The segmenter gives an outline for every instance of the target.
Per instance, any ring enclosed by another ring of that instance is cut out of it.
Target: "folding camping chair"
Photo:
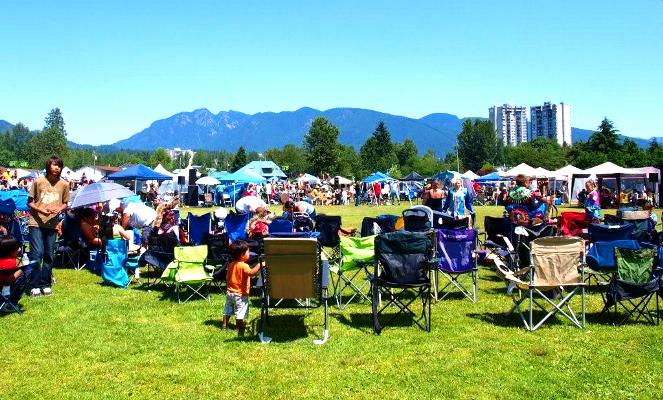
[[[511,293],[514,306],[510,311],[518,313],[527,330],[532,331],[537,329],[551,317],[557,314],[561,314],[579,328],[584,328],[585,322],[585,294],[584,271],[581,267],[584,262],[585,255],[584,242],[581,237],[544,237],[536,239],[531,243],[531,263],[529,267],[515,272],[506,267],[500,260],[495,260],[499,271],[508,281],[513,283],[518,290]],[[571,300],[579,291],[581,298],[581,317],[579,320],[571,305]],[[544,313],[536,322],[534,313],[535,309]]]
[[[250,217],[250,213],[236,213],[230,212],[224,220],[224,229],[228,234],[228,236],[231,242],[238,240],[246,240],[246,228]]]
[[[332,267],[339,268],[341,260],[340,245],[340,238],[339,231],[341,230],[342,220],[340,216],[321,215],[316,216],[315,231],[319,232],[318,241],[321,247],[322,252],[330,263],[330,268]]]
[[[433,211],[427,206],[418,205],[402,211],[402,214],[404,222],[404,230],[412,232],[428,232],[433,229]]]
[[[562,212],[559,216],[558,224],[560,233],[565,236],[574,236],[585,237],[592,222],[591,220],[588,220],[584,212],[576,212],[568,211],[566,212]]]
[[[294,230],[293,223],[291,220],[283,218],[275,218],[269,225],[268,230],[268,234],[272,235],[284,233],[292,233]]]
[[[206,192],[208,193],[204,193],[204,206],[211,207],[215,205],[214,202],[214,198],[213,193]]]
[[[261,315],[258,336],[261,343],[269,343],[272,338],[265,336],[265,327],[268,321],[270,308],[276,308],[277,304],[271,304],[271,299],[297,300],[306,298],[310,301],[302,302],[298,301],[291,303],[280,301],[277,305],[282,309],[291,304],[293,308],[309,308],[323,305],[324,321],[324,329],[322,339],[314,340],[314,344],[323,344],[329,339],[328,316],[328,264],[322,261],[319,244],[315,238],[273,238],[269,237],[264,239],[264,263],[261,269],[262,291],[262,298]],[[317,304],[313,305],[310,300],[315,300]]]
[[[138,267],[146,266],[147,270],[145,274],[147,278],[145,283],[149,286],[154,285],[160,282],[162,273],[174,259],[174,249],[178,244],[178,240],[173,232],[160,235],[153,231],[151,235],[148,239],[148,248],[140,257],[138,261]],[[150,285],[150,276],[154,275],[154,280]],[[152,268],[153,274],[149,273]]]
[[[187,220],[187,230],[189,235],[188,239],[190,244],[197,246],[203,244],[207,236],[209,236],[211,228],[211,213],[207,213],[202,215],[195,215],[191,213],[188,213]]]
[[[627,210],[621,209],[617,211],[617,215],[623,224],[630,224],[633,228],[632,237],[642,243],[651,243],[655,244],[659,241],[655,230],[653,226],[650,226],[649,212],[647,211]]]
[[[608,313],[616,325],[624,324],[632,316],[636,322],[641,318],[652,324],[659,325],[659,302],[657,294],[660,286],[659,278],[655,273],[654,267],[657,254],[655,248],[628,249],[622,248],[615,248],[615,260],[617,271],[611,282],[609,283],[605,299],[605,304],[602,313]],[[655,297],[655,310],[649,310],[650,303]],[[620,308],[627,314],[619,320],[619,312]]]
[[[610,241],[598,241],[590,244],[586,257],[587,265],[587,283],[591,284],[592,277],[597,285],[606,284],[612,280],[617,271],[615,259],[615,248],[621,248],[638,250],[642,247],[636,240],[614,240]],[[603,291],[601,293],[603,297]]]
[[[232,259],[230,254],[229,241],[227,233],[225,233],[218,235],[212,235],[208,237],[205,244],[208,246],[208,256],[205,265],[205,267],[212,276],[212,283],[221,289],[221,284],[225,281],[227,268]]]
[[[478,231],[474,229],[453,230],[440,229],[436,231],[436,257],[438,262],[435,266],[435,274],[433,275],[435,291],[434,296],[438,301],[438,292],[445,292],[439,300],[446,298],[453,291],[446,291],[447,287],[453,289],[454,287],[466,297],[476,303],[478,297],[477,288],[478,274],[476,250],[477,246]],[[441,273],[448,281],[442,289],[439,289],[438,282],[438,273]],[[468,289],[468,283],[461,279],[469,275],[469,282],[472,286]]]
[[[72,268],[76,270],[80,270],[84,268],[87,257],[82,255],[87,251],[82,235],[80,227],[80,221],[74,216],[66,211],[62,224],[62,234],[58,239],[56,243],[55,254],[55,258],[59,261],[59,265],[64,268]]]
[[[212,278],[205,266],[208,253],[208,249],[206,245],[200,245],[198,246],[181,246],[175,247],[174,252],[175,260],[170,263],[162,275],[162,280],[170,282],[174,285],[178,303],[185,303],[192,298],[198,296],[210,302],[209,290],[208,283],[212,282]],[[191,290],[190,294],[182,301],[182,293],[187,290]],[[208,289],[205,293],[204,289]]]
[[[589,243],[600,242],[606,242],[618,240],[629,240],[632,238],[633,228],[632,224],[623,224],[619,225],[609,224],[591,224],[588,228]]]
[[[364,266],[373,263],[374,257],[374,244],[375,236],[357,237],[346,236],[340,238],[340,263],[337,265],[330,265],[330,271],[337,276],[335,282],[333,276],[331,278],[334,295],[339,309],[343,309],[356,298],[362,300],[371,301],[366,292],[366,288],[369,283],[362,275]],[[344,301],[343,294],[346,289],[351,289],[351,296]]]
[[[430,301],[431,291],[430,270],[433,252],[433,246],[427,234],[418,232],[401,231],[378,235],[375,239],[375,258],[372,271],[367,271],[371,285],[371,297],[374,333],[380,334],[384,326],[392,322],[402,313],[411,317],[416,325],[429,332],[431,328],[431,305]],[[397,313],[391,315],[386,321],[380,322],[379,318],[390,305],[395,305],[398,309]],[[419,316],[410,308],[417,299],[421,300],[421,312]],[[380,307],[382,295],[389,300]]]
[[[484,232],[482,232],[484,239],[481,244],[488,253],[485,258],[492,258],[491,256],[501,257],[511,265],[515,260],[514,247],[512,243],[512,228],[510,219],[506,217],[500,217],[484,216]]]

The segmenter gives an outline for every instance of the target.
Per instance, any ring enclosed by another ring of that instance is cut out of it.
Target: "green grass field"
[[[379,337],[372,333],[370,304],[356,303],[343,310],[330,307],[330,339],[324,347],[311,344],[322,332],[322,310],[274,310],[268,332],[275,340],[269,345],[260,344],[254,337],[239,341],[233,331],[220,330],[224,295],[213,290],[211,303],[202,300],[180,305],[163,289],[148,290],[136,284],[124,290],[102,285],[100,278],[88,271],[54,270],[57,281],[52,298],[23,298],[25,313],[0,316],[0,340],[2,344],[0,399],[161,399],[236,398],[240,399],[351,398],[421,399],[442,398],[637,398],[660,398],[663,391],[663,327],[637,323],[616,327],[597,317],[602,305],[599,293],[588,294],[586,329],[580,330],[557,317],[535,332],[526,332],[517,316],[504,314],[512,305],[501,281],[487,265],[480,269],[479,300],[476,304],[456,297],[433,304],[431,334],[407,323],[385,329]],[[399,214],[405,206],[363,207],[320,207],[318,213],[342,215],[345,225],[359,227],[362,217],[384,213]],[[478,221],[485,215],[500,215],[501,207],[478,207]],[[252,297],[251,321],[259,316],[258,296]]]

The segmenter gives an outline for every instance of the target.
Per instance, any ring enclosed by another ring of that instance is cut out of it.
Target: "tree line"
[[[440,159],[430,148],[421,157],[416,144],[409,138],[400,143],[393,141],[385,122],[380,122],[358,151],[354,147],[341,144],[338,140],[340,130],[324,117],[319,117],[314,120],[300,145],[288,144],[280,148],[272,148],[261,153],[241,147],[235,152],[224,151],[196,150],[192,160],[187,153],[172,159],[166,149],[160,148],[153,151],[117,150],[108,146],[68,147],[64,118],[59,108],[55,108],[46,116],[44,128],[40,131],[32,131],[20,122],[0,137],[0,165],[30,168],[41,168],[45,158],[52,154],[59,154],[72,170],[91,164],[116,166],[141,163],[154,167],[160,163],[168,170],[185,167],[190,164],[201,166],[204,172],[210,169],[235,171],[250,161],[268,159],[282,167],[288,175],[293,176],[306,172],[318,175],[341,176],[359,178],[376,171],[386,172],[393,177],[402,177],[413,171],[429,177],[442,170],[471,170],[480,174],[492,171],[499,166],[514,166],[522,162],[532,166],[555,170],[569,163],[581,168],[587,168],[609,160],[624,167],[634,167],[663,165],[663,148],[653,138],[647,149],[642,149],[631,139],[620,140],[613,122],[605,118],[586,142],[579,141],[571,145],[559,145],[555,140],[540,138],[514,146],[503,146],[490,120],[468,119],[463,124],[454,149]]]

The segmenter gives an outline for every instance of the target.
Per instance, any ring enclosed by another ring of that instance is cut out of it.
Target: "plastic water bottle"
[[[22,257],[21,264],[23,266],[29,265],[30,261],[28,257],[27,253],[24,253]]]

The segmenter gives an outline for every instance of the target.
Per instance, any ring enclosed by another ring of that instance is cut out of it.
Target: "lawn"
[[[370,304],[355,303],[343,310],[330,307],[330,339],[324,347],[311,344],[322,332],[322,310],[304,311],[281,310],[273,312],[269,332],[275,341],[265,346],[253,338],[238,340],[233,332],[219,329],[224,298],[221,292],[213,292],[211,303],[196,300],[179,306],[163,289],[148,290],[138,284],[123,290],[102,285],[99,277],[87,271],[56,270],[55,296],[47,298],[24,298],[25,314],[0,316],[0,338],[3,342],[0,399],[75,399],[236,398],[240,399],[305,398],[395,398],[660,398],[663,391],[663,327],[636,323],[616,328],[598,316],[602,304],[599,293],[588,294],[587,329],[580,330],[557,318],[535,332],[525,332],[517,316],[504,314],[510,307],[510,298],[505,295],[504,285],[488,266],[480,268],[479,299],[477,304],[455,297],[433,304],[432,333],[427,333],[409,324],[386,328],[379,337],[371,333]],[[363,207],[319,207],[319,213],[342,215],[344,225],[359,227],[362,217],[386,213],[398,214],[405,206]],[[501,207],[478,207],[479,221],[487,214],[500,215]],[[259,317],[258,296],[252,297],[251,320]]]

